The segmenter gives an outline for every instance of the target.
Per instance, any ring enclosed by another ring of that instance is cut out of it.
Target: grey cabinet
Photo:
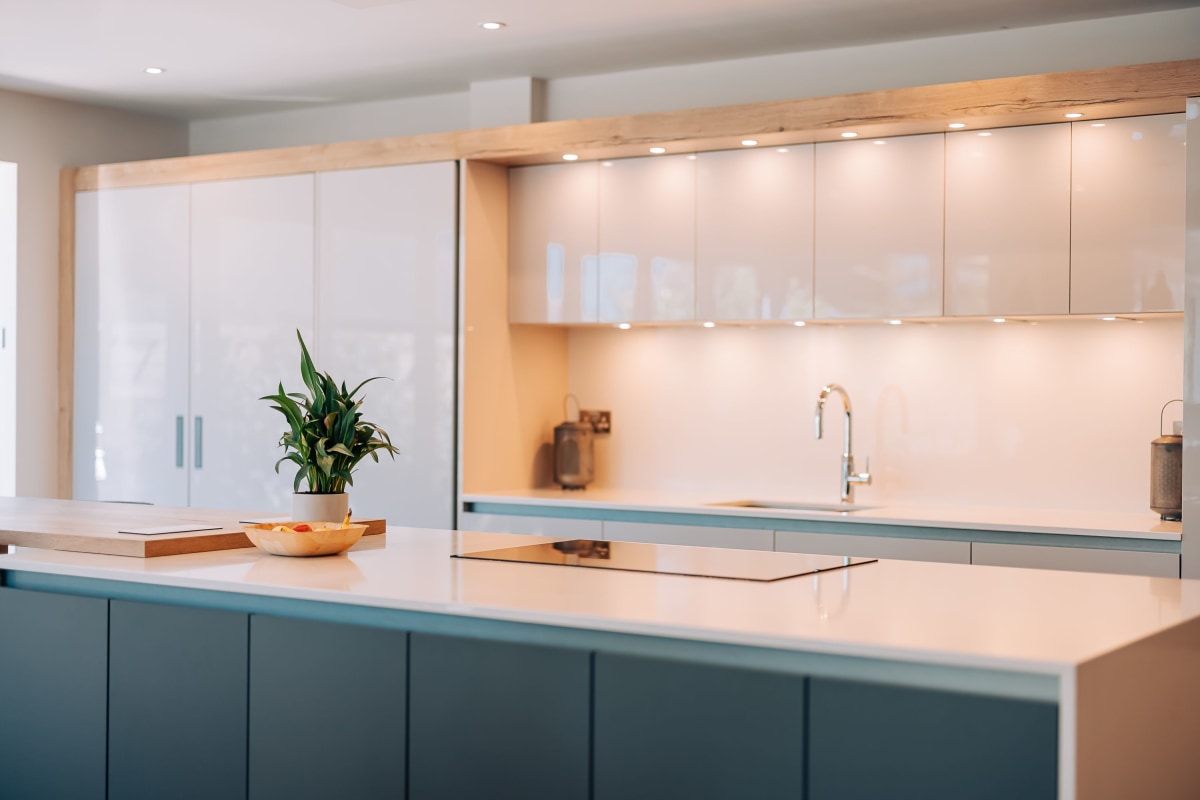
[[[457,798],[587,800],[589,793],[590,699],[591,656],[589,651],[414,633],[410,639],[410,694],[409,799],[434,800]]]
[[[846,800],[968,798],[975,800],[1048,800],[1057,796],[1057,706],[1053,704],[813,677],[809,683],[809,800]]]
[[[631,800],[675,797],[697,799],[803,797],[805,737],[805,678],[800,676],[597,653],[595,671],[595,739],[594,744],[595,800]]]
[[[105,799],[105,744],[108,625],[108,600],[0,588],[0,724],[0,796],[8,800],[44,800],[48,798],[70,798],[74,800]]]
[[[972,544],[971,563],[983,565],[1152,576],[1180,578],[1180,554],[1069,547],[1053,547],[977,542]]]
[[[249,710],[249,797],[253,800],[323,800],[335,797],[341,800],[368,800],[404,797],[406,757],[407,634],[401,631],[256,615],[251,618]]]
[[[603,521],[604,536],[607,540],[726,548],[769,551],[773,549],[774,537],[772,531],[757,529],[615,521]]]
[[[814,533],[791,531],[775,531],[775,551],[866,557],[967,564],[971,563],[971,542],[964,541],[932,540],[885,536]]]
[[[248,617],[246,613],[114,600],[110,603],[109,659],[108,800],[160,800],[168,797],[174,800],[233,800],[246,797]]]

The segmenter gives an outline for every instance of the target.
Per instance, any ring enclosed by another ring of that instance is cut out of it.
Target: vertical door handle
[[[185,423],[184,416],[181,415],[176,417],[175,426],[175,460],[177,468],[184,468],[184,427]]]
[[[194,465],[197,469],[202,468],[203,460],[203,420],[201,416],[197,415],[194,419],[194,450],[195,456]]]

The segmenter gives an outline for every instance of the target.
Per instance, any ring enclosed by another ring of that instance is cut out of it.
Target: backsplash
[[[818,392],[827,381],[844,385],[853,403],[853,450],[860,472],[869,456],[874,485],[856,489],[857,502],[1009,506],[1148,512],[1149,442],[1158,435],[1159,411],[1165,401],[1182,396],[1184,320],[1176,318],[1141,322],[1082,320],[995,324],[991,322],[787,327],[574,328],[569,331],[569,387],[584,407],[612,409],[614,434],[598,438],[596,487],[709,493],[730,499],[774,497],[836,501],[842,440],[841,402],[835,396],[826,403],[825,439],[814,440],[813,418]],[[1168,409],[1167,421],[1181,418],[1178,404]]]

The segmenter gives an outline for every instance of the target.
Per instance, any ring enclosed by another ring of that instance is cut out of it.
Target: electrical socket
[[[607,434],[611,433],[611,412],[606,410],[580,410],[579,415],[580,422],[590,422],[596,434]]]

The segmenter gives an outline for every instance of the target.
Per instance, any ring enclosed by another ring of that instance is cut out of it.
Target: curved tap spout
[[[825,401],[831,394],[836,393],[841,397],[844,416],[844,431],[843,452],[841,460],[841,500],[847,503],[853,502],[853,494],[854,484],[859,483],[869,485],[871,481],[868,458],[868,471],[863,473],[855,473],[852,451],[852,413],[850,400],[846,391],[837,383],[831,383],[824,386],[819,395],[815,411],[814,424],[815,438],[821,439],[823,435],[823,413]]]
[[[823,411],[825,402],[829,395],[836,392],[841,397],[845,418],[845,442],[844,453],[850,453],[850,434],[851,404],[847,392],[839,384],[831,383],[824,386],[819,395],[816,407],[814,423],[815,438],[820,440],[823,436]]]

